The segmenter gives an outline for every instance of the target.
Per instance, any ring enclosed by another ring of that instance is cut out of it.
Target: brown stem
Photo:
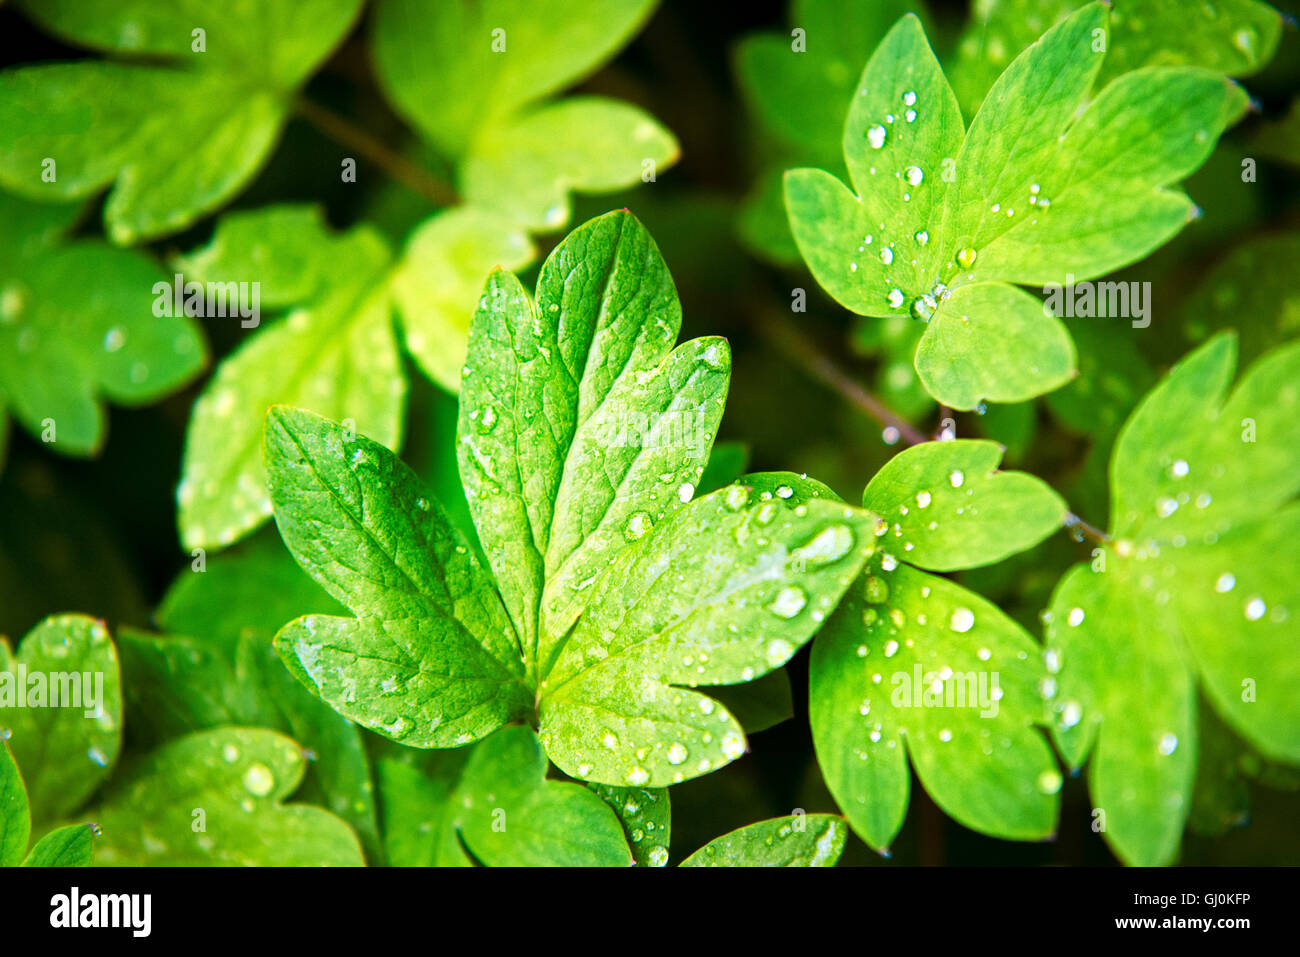
[[[299,98],[295,103],[296,112],[323,133],[343,145],[355,150],[377,165],[394,180],[427,199],[436,206],[454,205],[458,200],[455,191],[428,171],[389,148],[367,131],[343,116],[319,104],[305,98]]]
[[[915,445],[928,441],[926,436],[880,401],[826,355],[818,350],[789,320],[770,311],[758,310],[756,314],[762,331],[788,355],[795,359],[806,372],[884,426],[895,429],[908,445]]]
[[[1104,545],[1110,541],[1110,537],[1104,532],[1073,513],[1068,512],[1063,525],[1078,535]]]

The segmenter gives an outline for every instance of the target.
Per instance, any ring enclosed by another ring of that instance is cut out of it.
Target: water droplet
[[[883,553],[881,557],[881,569],[886,572],[891,572],[896,569],[898,562],[897,558],[893,555],[888,553]]]
[[[686,747],[679,742],[675,742],[669,748],[667,754],[667,759],[670,765],[679,765],[685,762],[688,756],[688,751]]]
[[[898,308],[902,306],[905,300],[905,296],[900,289],[893,288],[888,295],[888,301],[891,308]]]
[[[261,763],[254,763],[247,768],[242,780],[245,789],[255,796],[264,797],[271,793],[275,783],[273,773],[267,766]]]
[[[974,614],[970,609],[963,607],[959,607],[952,612],[950,623],[951,630],[961,633],[969,632],[975,623],[975,618]]]
[[[766,650],[766,658],[769,664],[774,667],[785,663],[793,653],[794,649],[790,642],[780,638],[770,641]]]
[[[903,94],[903,103],[907,106],[914,106],[917,101],[917,94],[913,91],[909,91]]]
[[[627,778],[630,783],[637,786],[643,785],[649,781],[650,775],[645,769],[635,765],[628,773]]]
[[[1170,755],[1175,751],[1178,745],[1178,737],[1172,733],[1166,733],[1161,737],[1158,747],[1159,752],[1163,755]]]
[[[927,491],[921,491],[916,496],[916,500],[918,508],[926,508],[931,502],[931,493]]]
[[[745,752],[745,745],[743,737],[734,731],[729,731],[724,735],[720,744],[721,750],[724,756],[730,760],[733,760],[740,757]]]
[[[807,596],[803,589],[797,586],[785,586],[778,594],[775,600],[767,607],[777,616],[784,619],[792,619],[804,608],[807,602]]]
[[[881,248],[879,256],[880,255],[881,262],[887,265],[891,264],[894,258],[894,254],[892,249],[886,246]]]
[[[957,253],[956,260],[959,266],[964,269],[968,269],[972,268],[977,258],[977,250],[968,247],[962,249]]]
[[[903,170],[903,178],[914,186],[920,186],[923,179],[925,179],[925,171],[918,166],[910,166]]]
[[[126,332],[124,328],[120,326],[114,326],[106,333],[103,345],[104,350],[111,353],[119,351],[125,343],[126,339]]]
[[[637,511],[630,515],[624,527],[624,537],[626,541],[631,542],[641,539],[653,526],[653,517],[646,511]]]
[[[1186,476],[1189,472],[1189,462],[1180,459],[1174,462],[1170,468],[1170,474],[1176,478],[1181,478]]]
[[[1069,701],[1064,704],[1060,718],[1060,724],[1063,729],[1067,729],[1076,726],[1081,719],[1082,715],[1082,709],[1079,703],[1075,701]]]
[[[955,488],[961,487],[964,483],[964,473],[959,470],[953,470],[949,475],[949,481],[951,486]]]
[[[1232,590],[1236,585],[1235,577],[1232,573],[1224,572],[1216,581],[1215,586],[1215,590],[1220,593],[1226,593]]]
[[[694,496],[695,486],[688,482],[684,482],[678,488],[677,493],[679,501],[684,504],[690,502]]]
[[[1076,607],[1069,612],[1067,619],[1069,626],[1076,627],[1082,623],[1085,617],[1085,613],[1082,608]]]
[[[748,505],[751,497],[751,491],[750,487],[736,484],[729,487],[724,498],[726,506],[734,511],[738,511]]]
[[[792,497],[793,493],[793,489],[787,485],[779,485],[775,491],[776,497],[783,499],[788,499]]]
[[[854,534],[848,526],[836,523],[826,527],[819,532],[806,544],[794,550],[793,556],[796,560],[817,565],[823,565],[838,560],[851,551],[855,542]]]
[[[650,849],[647,855],[647,863],[652,867],[663,867],[667,865],[669,858],[669,852],[667,848],[661,845],[656,845]]]
[[[1252,621],[1260,619],[1264,615],[1267,610],[1266,603],[1260,597],[1256,597],[1249,600],[1245,607],[1245,617]]]
[[[914,234],[914,238],[917,243],[922,246],[926,246],[930,238],[927,231],[920,231]]]
[[[1040,792],[1044,794],[1054,794],[1059,792],[1063,783],[1062,775],[1057,771],[1053,769],[1042,771],[1037,779],[1037,786]]]

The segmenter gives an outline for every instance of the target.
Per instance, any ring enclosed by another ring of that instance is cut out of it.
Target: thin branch
[[[928,441],[927,437],[864,388],[828,356],[818,350],[789,320],[770,310],[758,310],[756,314],[762,331],[788,355],[795,359],[806,372],[888,429],[894,429],[908,445],[916,445]]]
[[[425,198],[437,206],[450,206],[458,201],[455,191],[428,171],[389,148],[368,131],[356,125],[352,121],[328,108],[305,98],[299,98],[295,103],[296,112],[328,137],[360,153],[378,166],[394,180]]]
[[[1104,545],[1110,541],[1110,537],[1104,532],[1081,518],[1072,512],[1068,512],[1064,522],[1065,527],[1071,530],[1072,534],[1080,541],[1086,538]]]

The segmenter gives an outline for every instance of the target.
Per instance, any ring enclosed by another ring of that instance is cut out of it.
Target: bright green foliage
[[[348,826],[325,810],[305,805],[282,803],[298,787],[307,759],[294,741],[269,730],[225,727],[199,732],[172,741],[116,773],[95,813],[103,832],[96,854],[96,863],[106,865],[143,864],[158,866],[213,865],[346,866],[362,864],[361,848]]]
[[[864,504],[883,517],[877,531],[879,550],[814,643],[810,682],[810,714],[818,759],[827,784],[857,833],[873,848],[886,849],[902,825],[909,799],[908,755],[923,786],[939,806],[959,822],[997,837],[1043,839],[1055,830],[1061,777],[1039,725],[1045,715],[1039,683],[1047,678],[1039,648],[1021,627],[988,601],[947,579],[927,574],[901,562],[942,570],[988,564],[1037,543],[1061,524],[1064,503],[1041,482],[1023,473],[993,473],[1000,454],[994,442],[953,441],[917,446],[892,459],[865,490]],[[829,494],[809,483],[799,494]]]
[[[152,286],[164,276],[147,258],[91,240],[66,240],[81,210],[81,205],[35,203],[0,192],[0,219],[6,226],[0,237],[0,418],[6,408],[32,435],[45,438],[50,448],[67,454],[86,455],[99,451],[107,432],[102,400],[133,406],[153,401],[191,380],[206,363],[206,345],[192,318],[154,316]],[[0,455],[3,449],[4,429],[0,426]]]
[[[287,625],[275,639],[282,655],[300,679],[345,716],[411,747],[448,747],[482,738],[504,723],[526,716],[533,700],[524,682],[524,660],[491,576],[410,470],[381,445],[361,436],[350,440],[342,428],[307,412],[277,407],[267,417],[266,454],[271,494],[281,535],[299,563],[336,599],[354,612],[356,619],[310,614]]]
[[[652,789],[594,784],[587,785],[612,808],[622,824],[625,836],[637,866],[660,867],[666,866],[669,858],[668,848],[671,834],[671,809],[668,789]]]
[[[675,137],[641,109],[619,101],[587,96],[548,102],[547,98],[588,75],[625,45],[653,11],[655,0],[612,0],[601,7],[599,16],[563,0],[448,0],[431,19],[425,0],[382,0],[375,18],[374,53],[380,82],[396,107],[444,157],[457,162],[459,187],[469,201],[534,231],[550,231],[566,226],[572,215],[570,192],[606,192],[649,181],[678,157]]]
[[[9,745],[24,776],[32,810],[38,822],[52,821],[76,810],[103,781],[121,749],[122,719],[121,690],[117,652],[103,623],[82,615],[51,616],[33,628],[19,644],[15,655],[0,639],[0,671],[12,675],[4,684],[17,695],[20,674],[27,674],[26,707],[3,707],[3,724],[11,730]],[[39,704],[35,696],[38,687],[43,692]],[[70,698],[81,707],[66,706]],[[63,706],[55,707],[56,698]]]
[[[835,865],[843,851],[847,832],[843,819],[833,815],[820,814],[808,815],[799,814],[755,823],[719,837],[695,852],[682,862],[681,866],[708,867],[830,867]]]
[[[534,732],[526,727],[515,726],[503,728],[474,749],[452,801],[452,827],[459,831],[476,859],[490,866],[627,866],[633,863],[620,819],[600,796],[577,783],[544,780],[548,761]]]
[[[844,151],[853,191],[822,170],[792,170],[786,176],[786,201],[796,242],[818,282],[842,304],[858,314],[882,317],[910,314],[929,324],[915,355],[917,370],[931,396],[958,409],[973,409],[983,397],[1011,403],[1057,388],[1073,375],[1075,355],[1065,328],[1036,299],[1003,283],[1060,283],[1091,278],[1139,259],[1176,234],[1195,211],[1188,197],[1168,187],[1203,163],[1221,132],[1245,111],[1246,95],[1221,75],[1193,67],[1153,67],[1128,73],[1088,100],[1104,58],[1107,8],[1092,3],[1054,28],[1007,67],[965,133],[958,105],[915,17],[901,19],[877,49],[862,76],[844,128]]]
[[[1231,728],[1267,757],[1294,763],[1300,758],[1300,703],[1292,691],[1299,679],[1290,616],[1300,603],[1295,574],[1300,512],[1290,501],[1299,486],[1300,350],[1293,345],[1272,351],[1252,366],[1229,393],[1235,362],[1235,337],[1221,334],[1183,360],[1144,400],[1122,431],[1111,460],[1112,540],[1102,560],[1073,568],[1052,598],[1047,634],[1049,663],[1058,672],[1051,686],[1056,740],[1068,764],[1078,767],[1092,753],[1088,779],[1095,806],[1106,812],[1105,838],[1124,861],[1141,864],[1165,863],[1175,855],[1187,815],[1197,762],[1197,688]]]
[[[83,824],[68,826],[50,832],[28,852],[27,848],[31,827],[28,799],[22,776],[6,742],[4,729],[0,729],[0,867],[15,866],[85,866],[90,863],[93,852],[93,831]]]
[[[22,866],[37,867],[80,867],[89,866],[93,860],[95,832],[91,825],[69,825],[52,831],[39,840],[22,862]]]
[[[0,741],[0,866],[11,866],[20,863],[26,852],[30,834],[30,812],[26,790],[19,770],[6,741]]]
[[[465,751],[435,752],[427,759],[411,760],[381,759],[379,773],[386,845],[391,863],[410,866],[469,866],[476,863],[494,866],[627,866],[633,861],[622,822],[638,817],[664,824],[663,842],[667,843],[666,792],[627,792],[615,813],[612,788],[603,795],[579,784],[544,779],[548,763],[534,732],[524,726],[508,726]],[[663,818],[640,806],[653,804],[652,798],[665,808]]]
[[[693,499],[722,409],[730,361],[724,340],[696,340],[672,349],[681,315],[670,278],[648,234],[629,214],[613,213],[580,227],[557,248],[542,267],[536,304],[509,273],[494,273],[473,323],[460,403],[461,474],[493,577],[410,471],[383,447],[300,410],[273,409],[268,421],[266,456],[277,523],[297,561],[357,618],[307,616],[283,628],[276,643],[294,673],[343,714],[408,746],[451,747],[482,738],[506,722],[535,718],[550,759],[574,777],[610,784],[657,788],[721,767],[745,753],[745,732],[725,707],[687,687],[747,682],[785,664],[828,614],[873,548],[869,514],[828,500],[793,507],[778,477],[762,477]]]
[[[1109,53],[1101,74],[1103,84],[1128,71],[1150,66],[1197,66],[1240,77],[1260,71],[1273,57],[1281,35],[1282,18],[1274,8],[1261,0],[1114,0],[1110,17]],[[973,5],[971,22],[960,40],[950,74],[954,88],[967,116],[974,114],[995,80],[1019,51],[1033,43],[1043,32],[1084,5],[1085,0],[983,0]]]
[[[996,471],[1003,452],[996,443],[980,439],[924,443],[898,453],[875,475],[864,492],[864,506],[894,522],[892,533],[884,539],[891,552],[916,566],[940,572],[988,565],[1035,545],[1061,526],[1066,514],[1065,502],[1041,480],[1022,472]]]
[[[741,235],[756,252],[783,264],[798,264],[799,253],[792,239],[782,200],[781,172],[787,167],[808,166],[839,171],[841,167],[844,106],[852,96],[861,67],[898,18],[910,12],[924,16],[924,5],[914,0],[875,0],[869,4],[850,0],[795,0],[790,7],[790,34],[758,34],[745,38],[736,50],[735,62],[739,83],[760,126],[776,142],[780,165],[767,165],[741,213]]]
[[[78,199],[112,186],[104,211],[106,231],[120,245],[177,232],[234,197],[262,167],[278,139],[298,89],[351,27],[361,8],[361,0],[233,0],[205,7],[200,18],[185,0],[32,0],[21,5],[26,15],[63,40],[109,54],[112,59],[26,66],[0,74],[0,125],[19,134],[0,147],[0,184],[33,199]],[[48,158],[57,163],[51,180],[43,164]]]

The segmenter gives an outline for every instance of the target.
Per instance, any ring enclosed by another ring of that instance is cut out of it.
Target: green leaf
[[[81,206],[40,204],[0,193],[0,218],[6,225],[0,244],[0,419],[6,409],[34,436],[42,437],[50,449],[72,455],[90,455],[102,448],[106,432],[103,400],[136,407],[158,399],[194,378],[206,363],[206,345],[192,318],[157,317],[153,311],[153,285],[164,277],[155,265],[141,254],[114,249],[99,241],[67,239]],[[0,427],[1,449],[5,431]]]
[[[1245,92],[1219,74],[1195,67],[1152,67],[1124,74],[1088,101],[1104,57],[1107,9],[1094,2],[1056,26],[1014,61],[998,80],[965,134],[956,101],[915,18],[901,19],[868,62],[845,124],[844,152],[854,190],[823,170],[801,169],[786,173],[786,201],[796,242],[818,282],[848,310],[880,318],[910,314],[929,324],[916,352],[916,367],[931,396],[958,409],[973,409],[981,399],[1018,402],[1058,387],[1073,375],[1075,354],[1059,321],[1033,298],[1000,283],[1059,284],[1092,278],[1140,259],[1173,236],[1188,221],[1196,207],[1173,185],[1205,162],[1221,132],[1245,112]]]
[[[461,475],[483,547],[495,572],[532,670],[552,660],[559,640],[582,611],[594,581],[620,549],[690,498],[702,475],[723,406],[731,359],[724,339],[696,339],[672,349],[680,324],[680,307],[670,275],[648,233],[632,215],[618,211],[576,228],[548,257],[539,276],[536,304],[511,274],[493,273],[473,323],[461,395],[458,451]]]
[[[79,824],[62,827],[48,833],[33,847],[21,864],[25,867],[80,867],[89,866],[93,860],[95,831],[92,825]]]
[[[655,6],[654,0],[609,0],[596,17],[562,0],[457,0],[441,5],[433,18],[423,0],[383,0],[377,8],[372,49],[379,81],[396,108],[425,136],[449,156],[459,156],[474,145],[478,131],[590,74],[614,55],[642,25]]]
[[[724,707],[690,687],[746,682],[784,664],[828,616],[874,546],[875,517],[837,502],[813,499],[795,506],[780,496],[739,483],[697,500],[667,516],[653,532],[619,554],[595,587],[592,599],[541,685],[541,736],[549,755],[567,773],[599,782],[661,787],[700,775],[739,758],[747,748],[742,727]]]
[[[458,388],[465,357],[469,323],[485,277],[495,268],[518,270],[532,264],[537,252],[524,230],[494,212],[469,206],[462,206],[435,214],[414,230],[406,242],[403,258],[392,274],[392,292],[403,323],[406,346],[428,377],[452,393]]]
[[[1039,683],[1047,677],[1040,650],[1025,631],[989,601],[949,580],[925,574],[899,562],[916,552],[894,544],[904,526],[879,520],[878,549],[814,642],[810,674],[810,716],[818,761],[827,784],[854,830],[871,846],[884,852],[903,824],[910,793],[909,755],[924,788],[944,811],[965,825],[999,837],[1026,840],[1045,838],[1054,830],[1061,778],[1043,735],[1033,727],[1045,717]],[[911,498],[905,517],[893,503],[912,470],[919,485],[942,481],[949,490],[926,507],[978,509],[986,493],[996,503],[1009,482],[1027,485],[1059,516],[1051,492],[1020,473],[991,473],[999,455],[995,443],[954,441],[918,446],[891,461],[863,495],[869,506],[904,520],[915,514],[916,498]],[[995,540],[992,550],[980,545],[967,552],[975,558],[1010,551],[1031,537]],[[793,501],[832,494],[808,482],[793,487]],[[1045,518],[1032,538],[1035,542],[1047,532]],[[954,462],[970,469],[939,471]],[[953,471],[961,471],[961,485],[953,486]],[[973,493],[962,493],[969,480]]]
[[[471,866],[450,823],[450,802],[463,768],[473,749],[428,752],[418,765],[389,758],[379,759],[376,768],[381,812],[385,859],[390,866]]]
[[[681,866],[708,867],[833,867],[842,853],[848,833],[842,818],[825,814],[805,815],[801,814],[758,822],[723,835],[698,850],[682,862]]]
[[[1180,0],[1131,0],[1116,4],[1110,18],[1109,54],[1100,74],[1104,83],[1127,71],[1147,66],[1198,66],[1235,76],[1248,76],[1260,70],[1271,60],[1279,42],[1282,22],[1277,10],[1259,0],[1228,0],[1207,5],[1190,5]],[[1039,34],[1083,5],[1083,0],[988,0],[980,5],[959,42],[951,73],[953,85],[967,115],[974,115],[986,93],[1014,55],[1036,40]]]
[[[29,632],[12,655],[5,641],[0,640],[0,700],[11,735],[9,745],[26,781],[26,788],[36,821],[48,821],[71,814],[95,791],[115,762],[121,745],[122,709],[118,657],[112,641],[102,622],[80,615],[49,616]]]
[[[30,812],[26,789],[20,772],[7,744],[8,730],[4,729],[0,736],[0,867],[14,866],[22,860],[26,852],[30,834]]]
[[[928,442],[904,450],[889,460],[865,488],[863,506],[892,522],[885,546],[916,567],[939,571],[966,569],[994,563],[1037,544],[1061,526],[1067,514],[1065,502],[1043,481],[1027,473],[996,471],[1003,454],[998,443],[981,440]]]
[[[612,800],[581,785],[545,779],[548,762],[534,733],[527,727],[511,726],[460,752],[438,752],[412,760],[383,759],[379,766],[386,842],[391,863],[412,866],[471,866],[475,861],[490,866],[627,866],[633,862],[619,817],[606,803]],[[630,791],[618,809],[629,821],[641,814],[641,827],[663,827],[663,843],[667,841],[667,794],[654,791],[654,799],[635,797],[647,810],[635,805]]]
[[[356,428],[393,447],[400,441],[406,383],[392,326],[387,278],[392,263],[382,238],[365,226],[336,238],[298,207],[274,207],[224,217],[212,245],[179,263],[195,271],[188,278],[202,282],[249,282],[261,272],[255,265],[279,259],[303,266],[299,282],[288,282],[277,266],[270,272],[270,307],[298,306],[291,313],[252,335],[222,362],[193,408],[177,495],[182,540],[187,549],[228,545],[263,522],[271,514],[261,453],[265,411],[271,404],[290,403],[355,423]],[[251,233],[262,237],[250,246],[246,241]]]
[[[178,232],[233,198],[261,169],[281,133],[298,89],[350,29],[361,9],[361,0],[242,0],[203,10],[201,51],[194,12],[185,3],[112,0],[88,4],[59,1],[22,4],[27,15],[61,39],[124,58],[17,67],[0,75],[0,125],[21,132],[0,148],[0,184],[33,199],[78,199],[112,186],[104,211],[105,228],[115,243],[124,244]],[[58,164],[53,178],[45,174],[47,157]]]
[[[1063,385],[1075,377],[1076,350],[1065,326],[1034,297],[1014,287],[995,282],[957,286],[938,306],[915,351],[915,366],[925,390],[939,401],[959,409],[974,409],[985,398],[995,402],[1021,402]]]
[[[782,264],[798,264],[799,257],[783,207],[781,175],[786,166],[815,166],[838,170],[841,163],[841,143],[846,104],[850,101],[862,65],[898,18],[911,11],[924,16],[924,4],[907,0],[880,0],[866,4],[850,0],[796,0],[790,5],[790,33],[758,33],[743,38],[735,50],[736,79],[759,128],[779,145],[778,156],[768,161],[741,213],[741,235],[756,253]]]
[[[1140,864],[1165,863],[1176,853],[1188,811],[1197,763],[1196,688],[1200,688],[1218,716],[1268,759],[1300,762],[1300,680],[1288,617],[1300,604],[1297,546],[1300,513],[1292,500],[1299,485],[1300,348],[1292,343],[1257,360],[1229,394],[1235,361],[1235,338],[1221,334],[1188,356],[1151,392],[1125,424],[1111,459],[1112,539],[1102,560],[1070,570],[1052,598],[1047,653],[1061,668],[1054,697],[1055,735],[1066,761],[1077,768],[1092,753],[1088,777],[1094,803],[1109,817],[1105,837],[1123,861]]]
[[[547,758],[534,732],[528,727],[514,726],[501,729],[474,749],[452,803],[454,811],[453,824],[476,857],[489,866],[626,866],[633,863],[620,820],[601,797],[578,783],[545,780]]]
[[[667,866],[671,831],[671,809],[668,789],[631,788],[591,783],[586,785],[613,809],[620,822],[637,866],[650,867]]]
[[[477,138],[461,167],[461,188],[467,200],[537,232],[562,227],[572,219],[571,191],[610,192],[638,184],[647,173],[652,175],[676,161],[680,151],[675,138],[645,111],[619,101],[596,97],[574,97],[526,113],[489,129]]]
[[[481,738],[504,723],[527,715],[533,701],[524,678],[523,655],[491,577],[412,472],[385,448],[308,412],[277,407],[268,414],[265,451],[271,496],[281,534],[300,565],[356,618],[308,614],[283,627],[275,641],[282,657],[299,679],[346,717],[412,747],[451,747]]]
[[[156,866],[270,866],[356,866],[362,863],[361,848],[345,823],[323,809],[283,802],[298,786],[306,764],[302,751],[291,739],[267,730],[226,727],[200,732],[172,741],[118,772],[96,812],[103,831],[95,862],[104,865],[145,864]]]

